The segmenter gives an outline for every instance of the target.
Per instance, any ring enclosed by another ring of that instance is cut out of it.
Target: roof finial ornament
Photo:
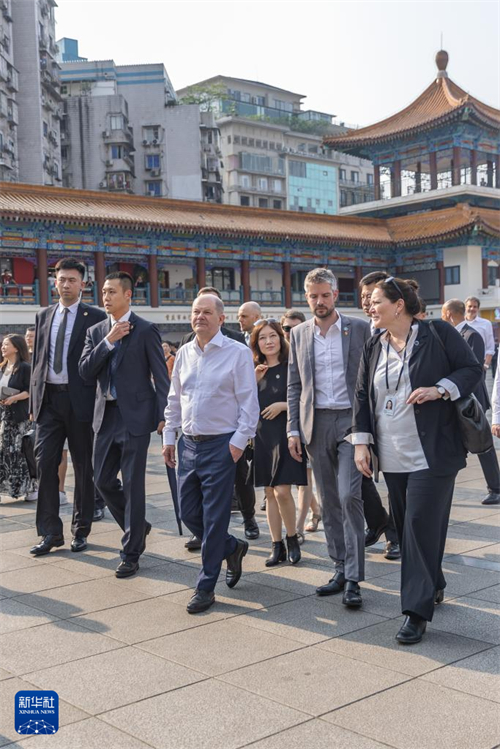
[[[448,77],[446,70],[449,58],[448,54],[445,50],[441,49],[441,50],[437,52],[435,60],[438,70],[437,79],[444,78]]]

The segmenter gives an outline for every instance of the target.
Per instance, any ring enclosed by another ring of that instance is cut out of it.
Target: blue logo
[[[54,734],[58,731],[59,725],[59,697],[55,691],[48,691],[36,690],[30,691],[24,690],[16,693],[15,698],[15,729],[18,734],[30,735],[35,734]]]

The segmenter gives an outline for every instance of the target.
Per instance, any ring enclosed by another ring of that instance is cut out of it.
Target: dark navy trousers
[[[190,531],[202,540],[202,568],[198,577],[197,588],[201,590],[213,591],[217,582],[223,560],[236,551],[237,539],[228,533],[236,468],[229,449],[232,433],[214,437],[200,443],[185,435],[181,437],[178,444],[178,488],[181,519]]]

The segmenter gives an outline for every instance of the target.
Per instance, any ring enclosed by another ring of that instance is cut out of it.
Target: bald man
[[[249,345],[250,336],[255,323],[262,318],[262,313],[260,305],[256,302],[250,301],[245,303],[239,308],[238,315],[238,321],[240,325],[240,328],[244,335],[247,345]]]

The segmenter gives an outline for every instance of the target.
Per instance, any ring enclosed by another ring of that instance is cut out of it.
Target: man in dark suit
[[[458,299],[451,299],[443,304],[441,317],[444,321],[448,322],[454,326],[471,348],[477,359],[482,364],[485,359],[485,343],[481,334],[467,323],[465,316],[466,308],[465,303]],[[489,451],[478,455],[486,482],[488,493],[481,502],[485,505],[495,505],[500,504],[500,468],[494,445]],[[474,393],[485,413],[491,406],[484,375],[475,390]]]
[[[163,415],[167,400],[169,385],[159,331],[156,326],[137,316],[130,308],[134,285],[132,277],[124,272],[115,272],[106,277],[103,289],[103,301],[105,309],[111,316],[88,331],[79,369],[83,378],[98,378],[93,425],[95,434],[94,465],[96,485],[115,519],[123,531],[121,561],[116,571],[116,577],[129,577],[139,570],[139,557],[145,551],[146,537],[152,527],[145,519],[145,478],[147,455],[152,430],[160,434],[163,427]],[[117,478],[119,470],[122,475],[122,487]]]
[[[64,545],[63,525],[59,515],[59,484],[58,469],[61,461],[64,442],[68,439],[75,475],[75,486],[71,550],[77,552],[86,548],[94,511],[94,490],[92,466],[92,416],[95,397],[95,381],[91,378],[81,377],[78,371],[78,364],[84,344],[87,330],[106,317],[103,311],[80,302],[80,296],[84,286],[85,265],[72,258],[66,258],[57,262],[55,287],[61,297],[58,303],[38,312],[32,358],[32,371],[30,395],[30,412],[37,426],[35,449],[39,487],[36,520],[38,533],[43,539],[30,550],[36,556],[47,554],[52,548]]]

